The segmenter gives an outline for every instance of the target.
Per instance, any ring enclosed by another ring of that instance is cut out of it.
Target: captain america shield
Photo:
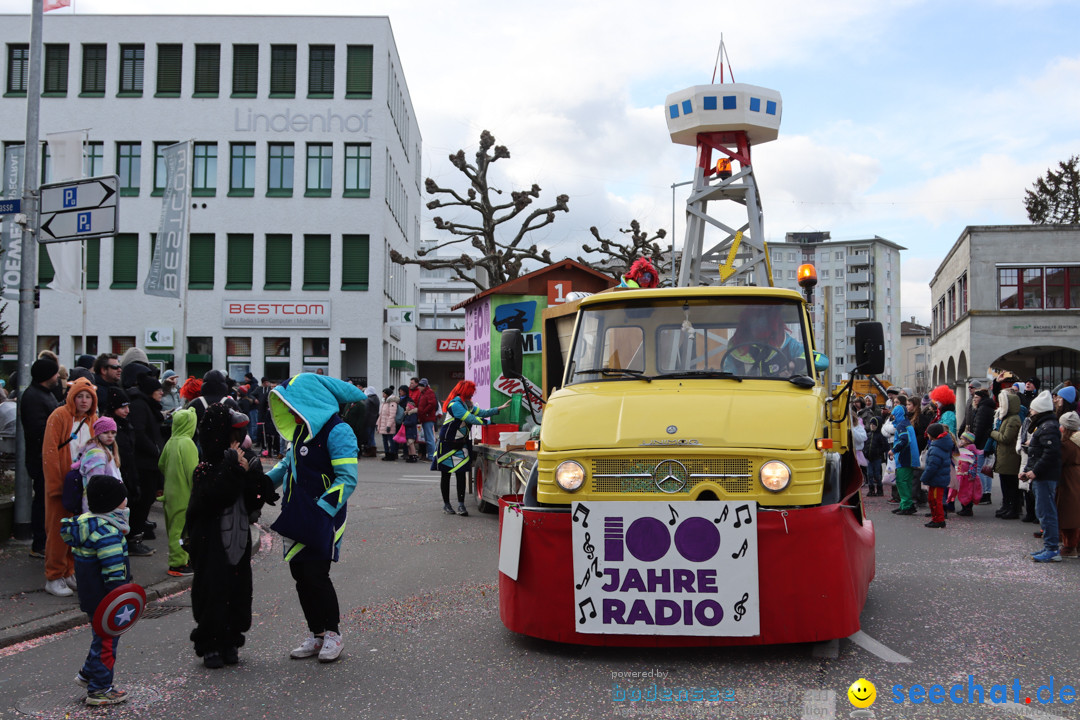
[[[146,594],[142,587],[132,582],[118,587],[107,594],[97,607],[92,622],[93,629],[99,636],[116,637],[126,632],[133,627],[142,614],[146,604]]]

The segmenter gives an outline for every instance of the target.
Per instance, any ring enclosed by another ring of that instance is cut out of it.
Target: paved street
[[[861,718],[1076,718],[1080,709],[1060,702],[1063,685],[1080,685],[1077,609],[1080,560],[1039,567],[1028,559],[1034,525],[993,519],[991,507],[979,507],[975,518],[951,519],[945,532],[924,529],[922,517],[896,517],[881,498],[868,501],[878,532],[878,561],[860,636],[833,644],[743,649],[613,650],[561,646],[512,635],[498,621],[496,516],[474,513],[468,519],[442,515],[435,476],[419,465],[362,461],[361,483],[351,505],[343,561],[332,571],[342,604],[345,653],[336,665],[289,660],[286,653],[306,631],[277,538],[265,537],[254,564],[256,616],[238,667],[208,672],[195,657],[187,638],[192,626],[186,590],[151,605],[151,616],[120,641],[117,683],[134,694],[126,705],[92,710],[81,705],[82,691],[71,681],[87,650],[89,633],[85,626],[0,650],[0,718],[42,717],[191,718],[610,718],[847,718],[854,712],[846,688],[862,676],[875,683],[879,700]],[[989,695],[994,684],[1021,687],[1020,705],[967,704],[969,676]],[[667,702],[619,700],[648,692],[654,683],[659,688],[712,691],[720,700]],[[911,704],[906,692],[916,683],[928,689],[937,682],[945,686],[944,704]],[[1034,693],[1053,677],[1055,704],[1040,705]],[[953,704],[946,694],[955,682],[965,704]],[[894,704],[896,685],[903,686],[905,704]]]

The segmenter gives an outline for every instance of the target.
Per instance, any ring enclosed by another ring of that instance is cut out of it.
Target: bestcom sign
[[[224,300],[222,307],[222,328],[330,328],[330,301],[305,302],[275,301]]]

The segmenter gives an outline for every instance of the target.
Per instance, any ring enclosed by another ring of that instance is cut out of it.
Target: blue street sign
[[[7,214],[12,214],[21,212],[21,199],[15,199],[13,200],[0,200],[0,215]]]

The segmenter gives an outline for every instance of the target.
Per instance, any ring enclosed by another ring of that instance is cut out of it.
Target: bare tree
[[[478,217],[472,222],[447,221],[440,217],[433,218],[435,227],[458,237],[425,249],[418,249],[416,258],[405,257],[392,249],[390,258],[397,264],[416,264],[426,269],[451,268],[458,277],[471,283],[481,290],[499,285],[522,275],[522,261],[533,260],[547,265],[552,262],[549,250],[540,251],[535,244],[523,245],[526,234],[553,223],[557,211],[568,212],[568,195],[559,195],[553,206],[534,209],[523,217],[518,217],[540,196],[541,188],[534,183],[528,191],[511,191],[509,202],[497,204],[492,195],[502,195],[503,191],[488,184],[488,173],[491,165],[499,159],[510,158],[510,151],[504,146],[495,144],[495,139],[489,131],[483,130],[474,164],[467,163],[463,149],[449,156],[449,160],[469,181],[470,186],[463,196],[456,189],[440,187],[431,177],[425,180],[425,189],[428,194],[439,196],[427,204],[428,209],[462,207],[477,213]],[[461,242],[468,242],[480,252],[479,257],[464,252],[458,257],[424,258],[441,249]],[[501,232],[499,226],[512,221],[520,222],[513,231]],[[476,278],[466,272],[478,267],[485,271],[486,277]]]
[[[619,232],[629,236],[629,243],[600,237],[597,227],[590,227],[590,232],[599,243],[595,248],[585,244],[582,249],[587,253],[598,252],[605,256],[600,262],[606,272],[610,272],[617,278],[629,271],[635,260],[644,255],[649,257],[658,271],[662,274],[669,270],[670,262],[663,264],[663,252],[658,241],[664,239],[667,233],[664,229],[660,229],[650,238],[647,231],[642,231],[639,222],[635,219],[631,221],[629,229],[620,228]],[[580,256],[577,261],[587,265],[596,264]]]
[[[1049,169],[1044,179],[1039,177],[1033,185],[1033,189],[1025,191],[1024,204],[1031,222],[1037,224],[1060,223],[1080,223],[1080,156],[1073,156],[1066,162],[1059,162],[1059,171]]]

